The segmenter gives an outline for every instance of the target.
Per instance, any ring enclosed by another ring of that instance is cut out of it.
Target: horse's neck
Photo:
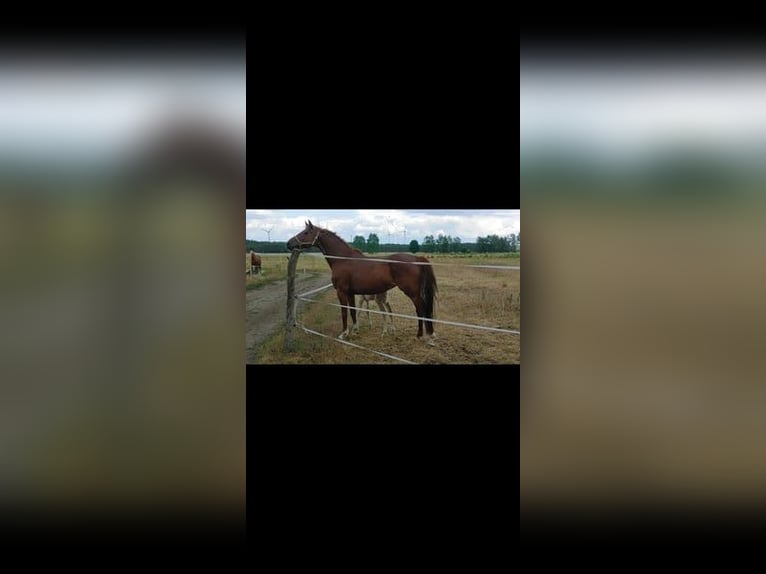
[[[343,257],[351,257],[355,255],[351,247],[338,238],[328,235],[321,235],[317,243],[324,255]],[[336,260],[332,259],[327,259],[327,260],[331,267]]]

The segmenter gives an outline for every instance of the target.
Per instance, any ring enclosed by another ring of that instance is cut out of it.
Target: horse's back
[[[420,272],[420,265],[400,265],[395,264],[391,265],[392,273],[396,276],[401,276],[406,275],[419,276]],[[423,257],[405,253],[397,253],[388,256],[387,258],[393,261],[399,261],[403,263],[415,263],[424,262],[428,263],[428,260]]]
[[[423,261],[429,261],[422,257],[406,253],[396,253],[390,255],[385,258],[398,261],[408,262]]]

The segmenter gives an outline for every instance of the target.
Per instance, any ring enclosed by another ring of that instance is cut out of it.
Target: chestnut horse
[[[351,259],[341,259],[325,258],[332,271],[332,282],[342,307],[341,312],[343,331],[338,338],[344,339],[357,330],[355,298],[356,294],[369,295],[383,293],[394,287],[399,287],[413,302],[418,317],[432,319],[434,314],[434,302],[437,292],[437,284],[433,269],[427,259],[409,254],[400,253],[378,258],[388,261],[371,261],[358,250],[352,247],[333,232],[316,226],[308,221],[304,230],[289,240],[287,246],[289,250],[309,248],[315,246],[326,256],[346,257]],[[435,345],[433,322],[419,320],[417,338],[422,339],[424,322],[430,345]],[[347,308],[350,308],[353,327],[347,325]],[[412,262],[425,263],[425,265],[411,265]]]
[[[251,263],[251,276],[254,274],[259,274],[261,271],[261,257],[252,250],[250,251]]]

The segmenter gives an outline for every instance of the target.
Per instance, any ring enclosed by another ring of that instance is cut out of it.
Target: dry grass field
[[[507,329],[520,330],[520,270],[470,268],[465,265],[520,265],[518,254],[498,254],[474,256],[433,255],[433,263],[451,263],[455,266],[434,266],[439,289],[436,307],[436,319]],[[396,333],[381,335],[383,315],[372,314],[372,328],[370,328],[366,311],[358,312],[359,333],[351,337],[350,342],[417,363],[466,364],[514,364],[520,362],[520,336],[516,335],[441,324],[436,324],[437,345],[432,347],[416,339],[417,321],[398,317],[394,318]],[[296,329],[296,350],[288,355],[283,351],[284,331],[282,328],[257,351],[259,364],[397,364],[396,361]],[[298,307],[298,320],[309,328],[335,338],[342,331],[341,308],[302,301]],[[330,270],[324,258],[303,254],[298,263],[299,272],[323,274],[330,284]],[[387,294],[394,312],[415,317],[414,305],[397,287]],[[275,276],[286,277],[287,256],[280,256],[270,260],[264,256],[265,281]],[[338,303],[335,291],[331,288],[310,297],[325,303]],[[373,302],[370,308],[378,310]]]
[[[289,258],[289,253],[283,254],[261,254],[262,262],[262,273],[251,277],[246,274],[246,290],[252,290],[279,281],[285,280],[287,276],[287,265]],[[329,273],[329,268],[323,257],[303,256],[300,258],[298,263],[297,272],[302,274],[319,273]]]

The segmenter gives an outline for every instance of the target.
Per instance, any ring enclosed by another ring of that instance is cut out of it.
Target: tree
[[[489,246],[488,251],[493,252],[505,252],[509,251],[510,246],[507,237],[502,237],[495,234],[486,237],[487,242],[488,240]]]
[[[377,253],[379,249],[379,240],[378,236],[374,233],[370,233],[367,240],[367,253]]]
[[[516,237],[513,233],[510,236],[510,243],[509,241],[510,246],[510,250],[513,254],[517,252],[517,244]]]
[[[462,242],[460,237],[457,236],[452,240],[451,249],[454,252],[461,252]]]
[[[433,235],[429,235],[424,238],[423,246],[423,250],[427,253],[433,253],[435,249],[436,243]]]
[[[478,252],[483,253],[489,252],[491,247],[490,242],[488,237],[477,237],[477,248]]]
[[[437,239],[436,244],[437,242],[439,253],[448,253],[451,242],[451,237],[440,234]]]
[[[358,235],[356,236],[355,236],[352,243],[353,247],[354,247],[364,252],[366,248],[366,242],[363,236]]]
[[[420,250],[420,246],[417,240],[413,239],[410,243],[409,246],[409,250],[414,254],[418,252]]]

